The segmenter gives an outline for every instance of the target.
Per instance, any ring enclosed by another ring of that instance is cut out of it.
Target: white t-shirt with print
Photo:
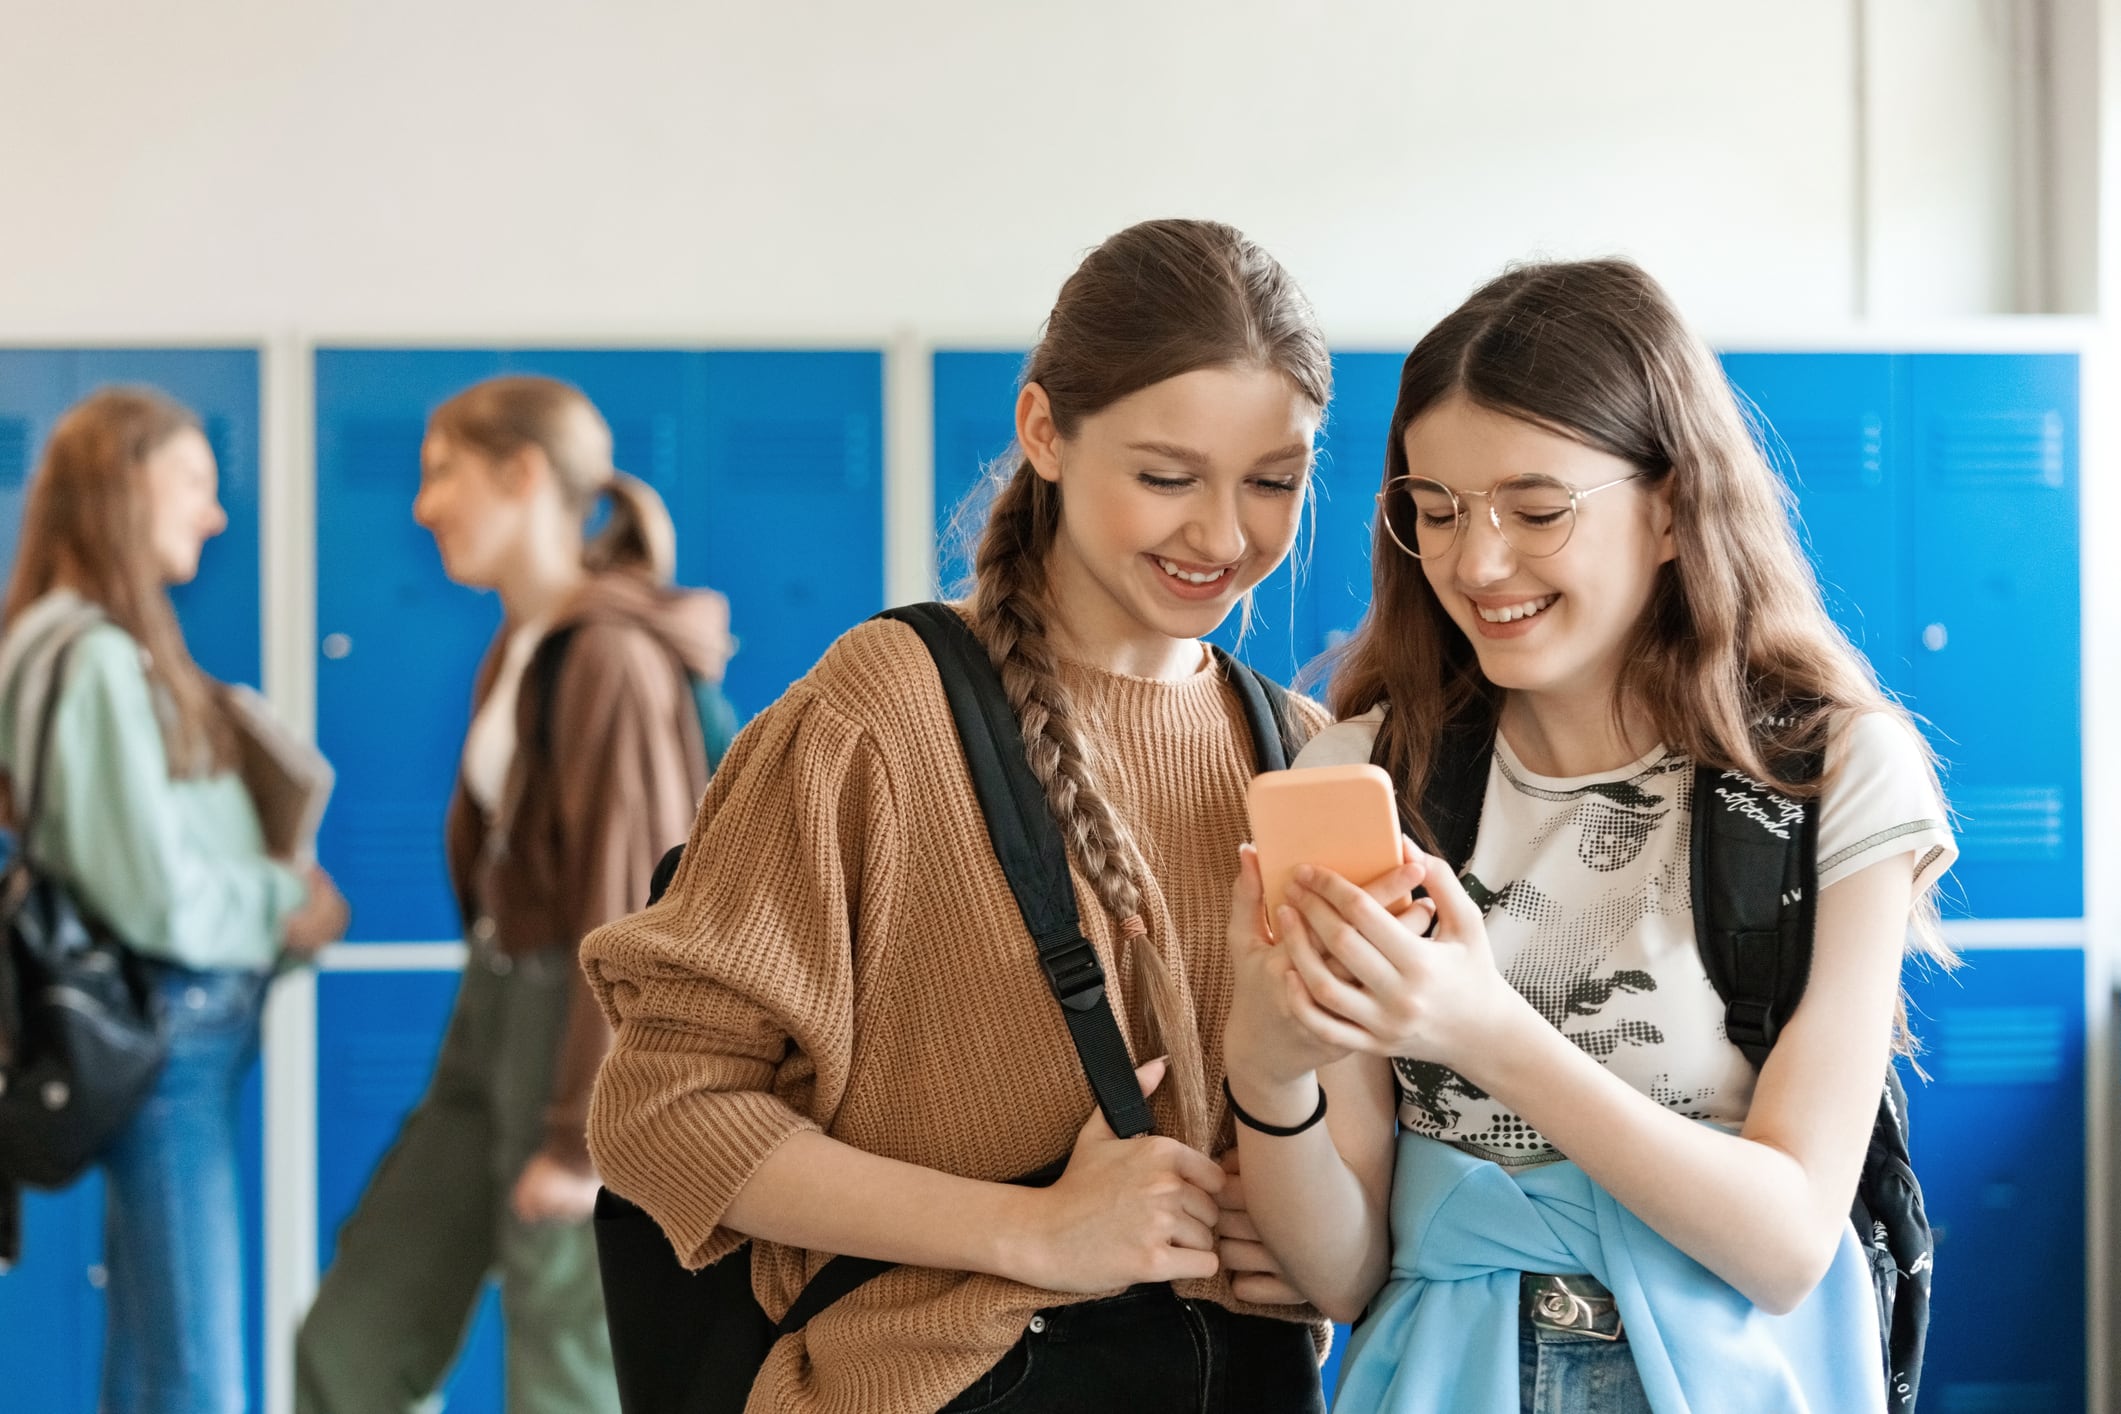
[[[1699,959],[1689,891],[1692,764],[1662,747],[1623,768],[1560,780],[1531,773],[1499,734],[1490,764],[1478,840],[1461,880],[1483,910],[1495,961],[1512,985],[1564,1034],[1639,1091],[1682,1114],[1735,1129],[1744,1123],[1756,1073],[1724,1031],[1723,1004]],[[1822,890],[1882,859],[1912,853],[1918,889],[1947,870],[1958,854],[1917,740],[1898,717],[1874,712],[1857,719],[1830,751],[1837,773],[1819,804],[1819,886]],[[1547,1162],[1560,1157],[1538,1132],[1494,1099],[1440,1064],[1402,1059],[1394,1061],[1401,1124],[1510,1167]],[[1298,757],[1298,767],[1368,762],[1382,715],[1374,711],[1322,731]]]

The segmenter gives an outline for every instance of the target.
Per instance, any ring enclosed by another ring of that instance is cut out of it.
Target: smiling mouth
[[[1474,604],[1476,612],[1483,621],[1496,624],[1504,624],[1530,618],[1542,612],[1559,599],[1559,594],[1550,594],[1539,598],[1497,608]]]
[[[1184,583],[1197,586],[1205,586],[1217,583],[1234,573],[1234,566],[1225,566],[1218,569],[1202,571],[1189,569],[1174,561],[1158,556],[1153,557],[1164,573]]]

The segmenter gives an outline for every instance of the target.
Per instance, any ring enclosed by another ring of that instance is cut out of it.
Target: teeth
[[[1528,618],[1542,611],[1556,601],[1559,595],[1549,595],[1541,598],[1497,609],[1493,609],[1476,605],[1477,611],[1482,619],[1488,622],[1500,624]]]
[[[1173,562],[1159,557],[1158,562],[1164,572],[1174,577],[1193,584],[1203,585],[1215,582],[1228,573],[1228,568],[1205,573],[1198,573],[1185,570]]]

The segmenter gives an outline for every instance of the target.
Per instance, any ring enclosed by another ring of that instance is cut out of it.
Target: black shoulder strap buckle
[[[1086,1011],[1098,1006],[1104,997],[1106,976],[1093,945],[1076,929],[1068,929],[1063,935],[1036,939],[1041,967],[1056,998],[1062,1006],[1072,1011]]]

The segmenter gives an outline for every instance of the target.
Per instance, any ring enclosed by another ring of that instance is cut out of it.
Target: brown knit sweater
[[[714,1262],[743,1239],[717,1222],[762,1162],[793,1132],[817,1129],[865,1151],[968,1177],[1003,1181],[1065,1155],[1095,1103],[985,831],[937,673],[914,630],[890,621],[857,626],[739,738],[706,795],[683,864],[663,904],[592,933],[582,951],[590,980],[617,1032],[591,1101],[590,1142],[604,1181],[654,1215],[690,1265]],[[1145,852],[1143,915],[1204,1041],[1212,1131],[1178,1135],[1168,1084],[1151,1099],[1158,1129],[1211,1154],[1229,1146],[1220,1033],[1233,990],[1224,934],[1237,845],[1247,837],[1243,792],[1252,773],[1250,741],[1234,694],[1211,669],[1179,682],[1155,681],[1066,667],[1100,783]],[[924,1414],[947,1402],[1011,1348],[1037,1309],[1080,1299],[985,1275],[900,1267],[840,1301],[772,1350],[748,1409],[826,1414]],[[1077,901],[1123,1029],[1138,1050],[1140,1031],[1115,925],[1077,869]],[[776,1318],[829,1255],[758,1243],[753,1285]],[[1223,1275],[1179,1290],[1243,1310]],[[1315,704],[1298,703],[1306,730],[1324,721]],[[1263,1313],[1310,1319],[1303,1308]]]

